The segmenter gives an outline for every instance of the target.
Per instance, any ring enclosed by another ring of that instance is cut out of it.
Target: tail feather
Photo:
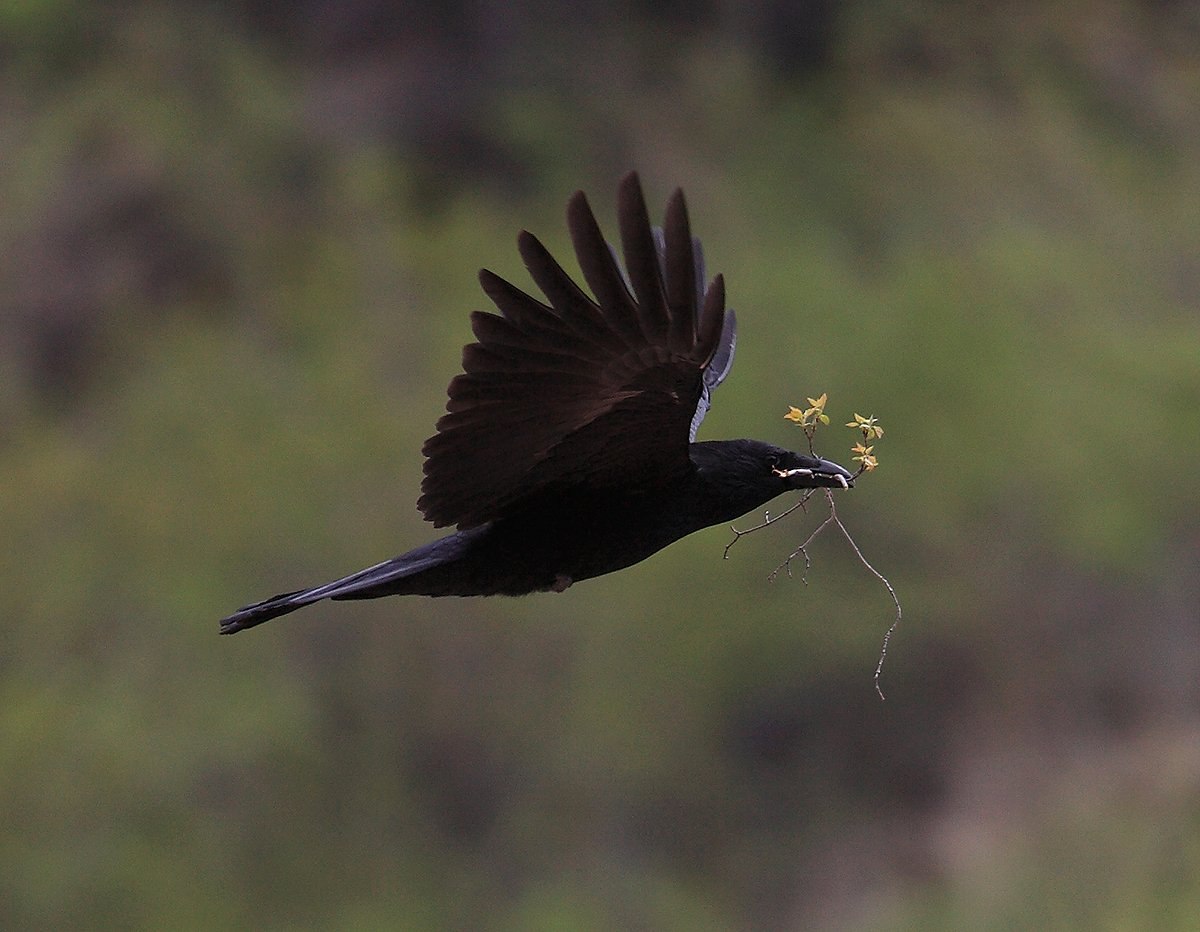
[[[278,595],[265,600],[245,606],[220,621],[220,634],[231,634],[255,626],[273,618],[289,613],[321,598],[312,594],[313,590],[299,590]]]
[[[482,528],[445,537],[412,551],[334,581],[315,587],[285,593],[245,606],[220,621],[220,634],[232,634],[286,614],[323,599],[354,599],[379,597],[404,591],[414,594],[420,594],[420,586],[399,587],[394,584],[432,568],[442,566],[459,558],[469,542]]]
[[[326,598],[331,598],[343,591],[348,591],[365,580],[374,581],[385,578],[389,569],[394,572],[393,578],[416,570],[406,568],[403,556],[384,562],[321,586],[284,593],[243,607],[220,621],[220,634],[231,634],[257,625]]]

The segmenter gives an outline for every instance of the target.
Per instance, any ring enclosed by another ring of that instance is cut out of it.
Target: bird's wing
[[[663,231],[652,230],[638,178],[632,172],[620,182],[618,212],[626,275],[603,237],[585,196],[579,191],[568,201],[568,224],[578,262],[594,300],[575,283],[534,236],[523,231],[517,243],[524,262],[548,303],[535,299],[487,270],[480,272],[481,285],[501,314],[477,312],[470,317],[477,341],[463,348],[463,372],[449,383],[447,411],[423,449],[426,458],[419,510],[436,525],[477,526],[510,513],[531,497],[557,488],[602,489],[620,486],[653,487],[689,470],[688,445],[708,405],[708,392],[723,379],[731,364],[735,334],[733,314],[725,311],[723,279],[718,275],[706,289],[700,243],[692,238],[682,192],[677,190],[668,203]]]

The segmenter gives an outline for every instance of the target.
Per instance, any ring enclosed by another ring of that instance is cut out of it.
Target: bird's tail
[[[265,600],[245,606],[220,621],[220,634],[231,634],[255,626],[271,619],[291,612],[321,598],[312,594],[314,590],[298,590],[293,592],[280,594]]]
[[[220,634],[231,634],[260,624],[326,598],[331,598],[345,586],[352,585],[365,575],[378,572],[396,561],[389,561],[320,586],[280,594],[259,602],[245,606],[220,621]]]
[[[371,598],[394,594],[419,594],[426,590],[420,580],[420,574],[455,561],[461,557],[470,541],[482,528],[447,536],[410,552],[317,587],[285,593],[245,606],[220,621],[220,634],[232,634],[286,614],[323,599],[352,599]],[[430,591],[425,594],[441,594]]]

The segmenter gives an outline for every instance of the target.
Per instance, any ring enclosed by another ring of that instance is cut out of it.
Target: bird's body
[[[601,236],[582,193],[572,199],[567,216],[582,270],[597,299],[588,298],[529,233],[518,241],[531,273],[551,303],[544,305],[485,270],[480,281],[504,316],[476,313],[471,318],[478,340],[464,349],[464,373],[450,383],[448,409],[426,446],[426,475],[419,507],[435,525],[458,524],[457,531],[393,559],[321,586],[284,594],[244,607],[221,621],[221,633],[233,633],[323,599],[363,599],[391,595],[466,596],[513,595],[562,590],[576,582],[627,568],[693,531],[732,520],[792,488],[848,487],[853,477],[839,465],[753,440],[694,442],[695,431],[708,407],[710,393],[730,371],[735,343],[735,317],[725,309],[721,277],[705,290],[699,243],[691,238],[680,192],[671,199],[664,231],[651,230],[636,175],[623,181],[619,206],[627,278]]]

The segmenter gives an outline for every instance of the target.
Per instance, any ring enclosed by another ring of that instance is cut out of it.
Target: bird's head
[[[795,452],[757,440],[695,442],[691,447],[691,456],[701,475],[714,485],[726,488],[730,496],[740,499],[754,496],[761,502],[790,490],[822,488],[847,489],[854,485],[854,475],[836,463],[814,456]]]
[[[848,489],[854,485],[853,475],[839,464],[814,456],[790,451],[776,447],[767,457],[771,473],[783,482],[785,489],[832,488]]]
[[[788,491],[823,488],[848,489],[853,485],[853,475],[839,465],[812,455],[797,453],[762,441],[743,439],[693,443],[689,451],[700,482],[701,497],[707,502],[701,510],[705,523],[695,525],[702,527],[736,518]]]

